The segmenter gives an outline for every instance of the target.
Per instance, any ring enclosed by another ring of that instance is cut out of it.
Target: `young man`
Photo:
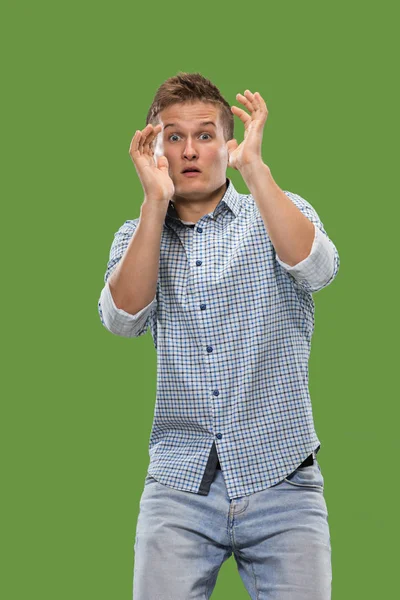
[[[139,218],[126,221],[115,235],[99,302],[100,317],[106,328],[116,335],[139,338],[150,327],[157,354],[157,399],[149,446],[150,463],[141,500],[135,540],[134,600],[181,600],[210,598],[221,565],[233,552],[241,578],[252,599],[329,600],[331,591],[331,550],[322,472],[315,456],[321,446],[314,428],[308,385],[308,362],[314,323],[313,294],[331,283],[339,269],[339,255],[312,206],[299,195],[279,189],[261,155],[263,131],[268,112],[260,93],[236,94],[244,108],[230,107],[216,87],[199,74],[181,73],[161,84],[147,116],[147,126],[134,135],[129,151],[145,193]],[[250,194],[239,194],[226,174],[227,165],[240,171]],[[246,131],[240,145],[233,137],[233,114],[242,120]]]

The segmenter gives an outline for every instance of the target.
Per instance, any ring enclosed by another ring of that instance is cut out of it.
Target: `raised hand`
[[[258,92],[254,94],[247,90],[244,95],[237,93],[236,98],[250,111],[250,115],[244,110],[235,106],[231,106],[231,111],[243,121],[245,128],[243,141],[239,146],[236,138],[227,142],[229,157],[228,166],[240,171],[242,169],[257,162],[262,164],[262,139],[264,126],[267,119],[268,113],[266,103]]]
[[[167,201],[171,199],[175,191],[174,183],[169,175],[169,165],[166,156],[159,156],[156,161],[154,154],[153,142],[162,129],[161,123],[155,126],[148,124],[142,131],[137,130],[130,144],[129,153],[133,162],[144,191],[145,198],[151,201]]]

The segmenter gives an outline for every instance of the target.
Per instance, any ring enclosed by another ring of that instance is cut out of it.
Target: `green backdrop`
[[[219,4],[205,0],[199,3],[76,2],[4,2],[1,21],[2,77],[2,324],[3,360],[1,417],[1,541],[2,561],[1,596],[9,600],[131,600],[133,549],[140,498],[149,460],[148,447],[156,393],[156,356],[150,332],[137,340],[114,336],[102,326],[96,309],[113,235],[125,220],[138,217],[143,192],[127,150],[135,130],[144,128],[145,116],[159,84],[179,71],[198,71],[212,80],[231,104],[247,88],[261,93],[269,109],[262,154],[280,188],[300,194],[314,206],[340,253],[341,267],[335,282],[315,295],[316,318],[310,363],[310,387],[316,429],[322,445],[318,458],[324,475],[332,546],[333,600],[392,598],[397,585],[397,536],[399,529],[397,486],[399,395],[395,379],[398,331],[397,304],[398,152],[397,29],[393,3],[286,1]],[[248,598],[232,556],[221,569],[212,600]],[[227,170],[239,192],[248,192],[238,171]],[[240,144],[244,128],[235,116],[235,135]]]

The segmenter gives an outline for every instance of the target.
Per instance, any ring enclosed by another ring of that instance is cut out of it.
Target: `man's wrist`
[[[240,170],[240,172],[244,180],[249,180],[253,177],[258,174],[259,175],[261,170],[266,173],[271,174],[269,167],[265,164],[261,158],[244,165]]]
[[[166,214],[168,209],[169,201],[161,200],[152,200],[148,198],[145,198],[141,206],[140,211],[140,216],[146,219],[157,219],[161,221],[164,221]]]

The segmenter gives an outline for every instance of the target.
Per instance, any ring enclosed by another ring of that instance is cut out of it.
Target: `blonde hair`
[[[150,123],[155,126],[159,121],[159,113],[167,107],[173,104],[200,101],[213,103],[219,107],[219,112],[225,140],[226,141],[233,139],[234,131],[234,116],[227,101],[224,99],[219,90],[212,82],[204,77],[199,73],[190,73],[180,72],[176,75],[168,79],[158,88],[146,118],[146,125]]]

